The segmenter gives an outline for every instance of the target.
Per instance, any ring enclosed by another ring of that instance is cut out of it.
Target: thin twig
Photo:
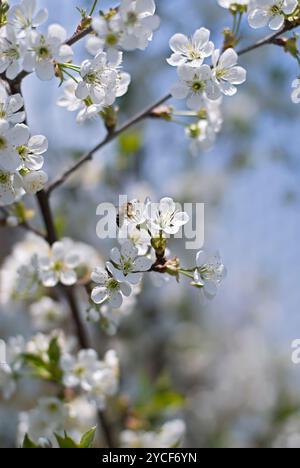
[[[109,134],[97,145],[90,151],[85,154],[58,178],[49,185],[47,191],[49,195],[57,188],[63,184],[67,179],[83,165],[88,162],[91,161],[95,153],[122,134],[126,130],[150,116],[152,111],[157,107],[169,100],[172,96],[169,94],[136,116],[131,119],[113,133]],[[283,34],[299,26],[298,24],[287,23],[282,30],[263,39],[237,52],[239,56],[241,56],[249,52],[269,44],[278,44],[277,39]]]
[[[74,287],[61,286],[61,290],[66,298],[70,308],[76,329],[79,342],[81,348],[86,349],[92,348],[87,332],[81,319],[81,315],[76,296]],[[58,238],[55,227],[50,204],[48,194],[43,190],[37,194],[37,198],[41,213],[47,232],[47,239],[50,245],[56,242]],[[113,448],[115,447],[113,434],[105,415],[101,410],[98,414],[99,421],[108,447]]]
[[[73,36],[69,38],[66,42],[67,45],[71,46],[73,45],[89,34],[91,34],[93,31],[92,27],[90,25],[89,27],[82,30],[77,31]]]
[[[287,23],[286,24],[286,25],[279,31],[264,38],[249,46],[242,49],[237,52],[239,56],[240,56],[255,50],[266,45],[279,44],[277,44],[276,39],[278,39],[281,35],[294,29],[300,26],[299,24]]]
[[[75,172],[83,165],[87,162],[92,160],[94,154],[134,125],[135,125],[142,121],[146,118],[150,116],[153,110],[158,107],[171,98],[171,94],[169,94],[157,102],[153,104],[137,115],[128,121],[118,129],[114,132],[109,134],[97,145],[91,150],[87,153],[82,156],[76,163],[63,173],[59,178],[55,180],[48,186],[47,190],[48,196],[54,190],[61,185]]]
[[[26,221],[22,221],[21,223],[17,224],[16,228],[20,228],[33,233],[38,236],[46,240],[46,236],[39,230],[32,226]],[[12,215],[3,207],[0,207],[0,210],[4,215],[5,216],[4,221],[7,222],[7,218]],[[9,227],[9,225],[6,226]]]

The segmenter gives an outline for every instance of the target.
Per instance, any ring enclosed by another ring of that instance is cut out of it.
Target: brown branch
[[[90,26],[86,28],[82,30],[83,29],[78,29],[73,36],[69,38],[66,42],[67,45],[71,46],[73,45],[89,34],[91,34],[93,31],[92,27]]]
[[[93,159],[94,154],[116,138],[121,134],[134,125],[149,117],[154,110],[162,104],[169,100],[172,96],[169,94],[146,109],[136,116],[131,119],[114,132],[108,134],[101,143],[95,146],[92,150],[85,154],[59,177],[48,186],[47,191],[49,195],[57,188],[63,184],[68,178],[85,164]],[[283,29],[245,48],[238,51],[238,55],[241,56],[247,53],[269,44],[281,45],[279,39],[284,33],[292,30],[298,27],[299,23],[291,23],[287,22]]]
[[[249,46],[242,49],[237,52],[239,56],[241,56],[245,54],[255,50],[266,45],[279,45],[277,41],[278,38],[287,32],[288,32],[300,26],[300,24],[299,23],[295,23],[287,22],[283,28],[279,31],[264,38]]]
[[[94,154],[123,133],[130,128],[144,120],[145,118],[150,117],[154,109],[155,109],[171,98],[171,94],[169,94],[153,104],[121,126],[120,128],[113,132],[108,134],[102,141],[91,150],[87,153],[82,156],[76,163],[64,172],[59,178],[55,180],[48,186],[47,191],[49,195],[58,187],[63,184],[66,180],[84,164],[93,159]]]
[[[61,285],[61,289],[69,305],[76,329],[80,347],[84,349],[88,349],[92,347],[90,343],[89,337],[83,323],[82,323],[80,310],[77,301],[75,291],[75,287],[69,287]],[[47,239],[50,245],[56,242],[58,238],[55,227],[50,204],[48,194],[43,190],[37,194],[37,199],[47,232]],[[98,411],[98,416],[105,439],[106,443],[109,448],[114,448],[115,446],[113,434],[105,415],[102,411]]]
[[[23,221],[15,227],[23,229],[29,232],[31,232],[40,237],[46,240],[46,236],[39,230],[32,226],[26,221]],[[3,221],[6,223],[7,223],[7,218],[12,215],[3,207],[0,207],[0,211],[4,214],[5,217]],[[9,227],[11,227],[7,224],[4,226]]]

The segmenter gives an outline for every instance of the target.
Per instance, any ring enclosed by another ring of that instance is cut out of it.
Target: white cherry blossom
[[[27,140],[21,145],[17,148],[18,152],[23,164],[23,167],[32,171],[36,171],[40,170],[43,166],[44,162],[44,157],[42,156],[48,149],[48,141],[46,137],[42,135],[37,135],[30,137],[28,126],[27,129],[28,129],[27,136]]]
[[[0,169],[0,206],[4,206],[13,204],[16,201],[25,193],[22,186],[22,181],[21,177],[17,174],[5,171]]]
[[[107,397],[110,397],[116,394],[119,384],[119,360],[115,351],[110,349],[104,356],[104,360],[99,362],[99,367],[94,373],[90,373],[85,384],[85,389],[87,392],[87,396],[90,401],[96,404],[98,409],[104,409]]]
[[[144,256],[138,256],[138,250],[133,243],[129,239],[122,244],[120,251],[118,248],[113,248],[110,253],[110,257],[113,263],[114,264],[109,263],[109,269],[113,274],[116,279],[120,282],[128,282],[131,284],[136,284],[140,282],[142,278],[144,272],[149,271],[152,264],[152,260]]]
[[[87,41],[87,48],[88,52],[95,56],[100,51],[106,50],[117,49],[121,47],[121,39],[123,34],[122,29],[122,23],[120,15],[117,11],[113,16],[112,14],[107,18],[100,15],[93,18],[92,23],[93,30],[96,32],[96,35],[90,36]]]
[[[79,111],[76,120],[78,123],[82,123],[87,120],[96,117],[103,109],[102,105],[98,105],[88,102],[88,100],[84,100],[77,98],[75,93],[77,88],[77,84],[74,80],[70,79],[64,83],[64,95],[58,99],[57,104],[61,107],[65,108],[69,111]]]
[[[25,119],[25,112],[21,110],[24,104],[23,98],[20,94],[16,94],[7,96],[0,93],[0,120],[5,120],[11,124],[22,123]]]
[[[29,29],[40,27],[48,18],[48,13],[47,9],[41,9],[37,11],[37,0],[22,0],[20,4],[10,8],[8,17],[9,21],[17,32],[23,32],[27,33]]]
[[[222,259],[219,253],[210,254],[202,250],[197,253],[196,258],[196,264],[197,268],[195,272],[193,285],[198,287],[203,288],[204,292],[208,297],[212,297],[216,295],[218,287],[227,274],[227,270],[223,263]]]
[[[29,37],[29,50],[25,53],[23,66],[26,71],[29,72],[35,71],[39,79],[43,81],[51,80],[54,76],[55,72],[54,68],[55,62],[62,63],[71,61],[73,57],[73,52],[71,47],[65,44],[67,34],[64,28],[58,24],[53,24],[48,27],[46,35],[43,35],[35,31],[32,32]]]
[[[179,66],[177,71],[180,81],[171,88],[171,94],[176,99],[187,99],[187,104],[190,109],[198,110],[203,106],[204,98],[207,97],[213,100],[218,99],[221,95],[218,84],[213,79],[211,67],[205,64],[198,68],[194,68],[187,65]]]
[[[62,370],[64,374],[63,381],[64,385],[71,388],[75,387],[80,386],[84,389],[91,374],[95,372],[100,369],[100,364],[97,353],[92,348],[87,350],[81,350],[76,358],[69,354],[65,354],[61,357],[60,364]]]
[[[148,250],[151,245],[151,237],[147,230],[142,228],[137,228],[135,224],[131,223],[127,225],[125,223],[120,229],[118,235],[118,240],[122,245],[126,240],[130,240],[138,250],[138,255],[146,255]]]
[[[24,55],[26,51],[25,44],[19,40],[13,27],[7,25],[0,28],[0,73],[5,73],[6,77],[11,80],[15,79],[18,74],[22,71],[23,67],[23,61]]]
[[[236,85],[240,85],[246,81],[246,70],[238,65],[237,67],[238,59],[238,54],[232,49],[230,48],[221,54],[220,50],[215,50],[212,57],[213,65],[213,75],[215,80],[218,85],[221,92],[225,95],[229,96],[233,96],[237,91]]]
[[[190,150],[194,157],[198,155],[201,149],[207,150],[211,148],[215,142],[216,134],[213,129],[209,124],[208,120],[199,120],[196,124],[192,124],[186,128],[186,133],[187,137],[191,139]]]
[[[107,55],[109,54],[100,51],[93,60],[85,60],[81,66],[81,75],[82,79],[79,83],[76,90],[76,97],[83,100],[89,97],[91,98],[93,103],[105,107],[110,106],[114,103],[116,98],[122,96],[127,92],[130,81],[130,75],[119,70],[122,60],[122,52]]]
[[[156,431],[145,431],[141,430],[137,431],[130,430],[126,430],[121,433],[121,448],[172,448],[180,446],[185,435],[186,429],[185,423],[181,420],[174,420],[168,422],[163,425]]]
[[[50,331],[54,328],[62,323],[67,317],[67,313],[65,307],[60,303],[55,301],[49,297],[44,297],[40,300],[30,305],[29,310],[30,315],[35,329],[41,331]]]
[[[29,130],[27,126],[22,124],[18,124],[12,128],[10,127],[8,122],[2,120],[0,123],[0,169],[9,172],[14,172],[22,167],[22,160],[18,151],[18,147],[24,145],[28,140],[29,134]]]
[[[121,44],[124,50],[130,50],[139,49],[143,50],[147,48],[148,42],[152,40],[153,32],[159,27],[160,21],[159,17],[155,14],[156,8],[154,0],[121,0],[119,8],[119,13],[123,28],[123,32]]]
[[[39,259],[40,279],[45,287],[54,287],[60,282],[65,285],[69,286],[75,284],[77,280],[76,268],[80,265],[81,261],[80,257],[76,252],[74,245],[67,240],[64,240],[60,242],[55,242],[51,248],[47,257],[40,257]]]
[[[261,28],[269,25],[270,29],[275,30],[275,31],[281,29],[284,24],[285,19],[285,15],[289,15],[293,13],[296,8],[298,4],[298,0],[256,0],[249,6],[248,17],[249,25],[254,28]]]
[[[98,285],[92,290],[91,299],[96,304],[103,304],[108,302],[113,308],[117,308],[121,307],[123,300],[123,295],[127,297],[130,296],[132,289],[128,282],[121,282],[113,276],[113,272],[108,273],[107,271],[102,268],[98,267],[93,270],[91,277],[92,281]]]
[[[34,195],[40,191],[44,188],[48,180],[48,176],[44,171],[40,170],[38,171],[29,172],[29,173],[22,176],[22,183],[23,187],[27,194]]]
[[[222,7],[227,9],[231,7],[229,6],[236,5],[241,5],[246,6],[249,4],[249,0],[218,0],[218,4]]]
[[[294,80],[292,84],[292,88],[293,90],[291,96],[292,101],[295,105],[296,104],[300,103],[300,80],[299,78],[295,80]]]
[[[182,34],[175,34],[170,40],[170,48],[172,49],[173,53],[167,61],[171,66],[178,66],[186,64],[195,67],[202,65],[202,64],[207,57],[211,56],[214,49],[214,44],[209,40],[210,36],[210,31],[205,28],[199,28],[193,35],[191,39]]]
[[[159,204],[150,203],[147,207],[147,222],[150,230],[155,232],[159,232],[161,231],[166,234],[176,234],[182,226],[189,222],[189,218],[188,214],[179,210],[176,205],[172,198],[165,197],[160,200]]]

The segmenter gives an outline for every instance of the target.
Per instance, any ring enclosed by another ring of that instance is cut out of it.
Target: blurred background
[[[102,200],[117,203],[120,193],[136,198],[171,196],[178,201],[205,203],[205,247],[220,250],[228,270],[228,276],[212,302],[204,303],[199,295],[184,282],[179,285],[172,281],[157,290],[148,279],[132,313],[123,319],[116,337],[108,337],[100,328],[92,331],[101,350],[113,347],[120,351],[122,370],[122,393],[130,401],[135,419],[146,419],[150,427],[173,416],[183,417],[187,425],[186,447],[300,447],[300,367],[291,363],[291,342],[300,337],[299,240],[300,167],[299,160],[299,108],[290,101],[291,84],[298,74],[298,65],[280,49],[269,46],[242,56],[240,63],[248,70],[248,79],[235,97],[224,100],[224,125],[213,149],[194,158],[189,151],[189,143],[181,126],[157,120],[150,120],[128,132],[118,141],[108,146],[66,186],[55,193],[52,202],[61,235],[92,244],[103,258],[107,258],[111,244],[96,237],[96,207]],[[125,53],[124,68],[131,73],[132,81],[128,94],[119,100],[121,121],[166,94],[176,79],[176,71],[165,62],[169,54],[168,40],[176,31],[189,35],[203,25],[211,30],[214,43],[221,46],[223,28],[231,25],[232,17],[213,0],[175,0],[171,2],[156,0],[161,27],[145,52]],[[62,93],[56,82],[44,83],[32,76],[24,81],[23,90],[32,134],[46,134],[50,144],[46,159],[47,170],[51,177],[58,174],[76,158],[102,139],[105,131],[97,120],[77,127],[74,115],[54,105]],[[0,402],[0,446],[14,446],[18,411],[32,407],[35,401],[30,389],[7,403]],[[31,335],[26,305],[3,301],[0,305],[0,337],[20,334]],[[92,2],[61,0],[39,0],[39,5],[49,7],[50,21],[64,24],[70,36],[76,28],[79,16],[75,6],[84,7]],[[1,228],[0,261],[6,262],[15,242],[22,240],[23,232]],[[251,31],[244,19],[241,45],[247,45],[268,34],[268,30]],[[171,246],[172,254],[179,254],[188,265],[194,261],[195,251],[184,252],[184,243],[176,240]],[[86,57],[84,42],[73,47],[78,57]],[[114,2],[102,0],[101,7],[112,6]],[[3,266],[0,290],[6,270]],[[35,208],[34,202],[28,198],[27,203]],[[36,224],[40,223],[37,211]]]

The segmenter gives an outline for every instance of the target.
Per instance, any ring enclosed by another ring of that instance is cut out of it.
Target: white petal
[[[116,248],[111,249],[110,253],[110,257],[113,262],[117,264],[120,264],[121,262],[121,255],[119,249],[115,247]]]
[[[176,34],[170,39],[169,43],[171,50],[176,53],[177,52],[181,53],[181,52],[189,47],[189,41],[187,37],[185,35],[181,34]]]
[[[91,297],[94,303],[99,304],[103,303],[107,298],[107,289],[104,287],[97,287],[92,290]]]
[[[275,31],[281,29],[284,24],[285,19],[283,15],[277,15],[273,17],[269,23],[269,28]]]
[[[51,270],[52,271],[42,271],[40,274],[41,280],[44,286],[47,287],[53,287],[57,285],[59,280],[57,273]]]
[[[135,271],[144,272],[149,271],[152,265],[152,260],[146,257],[139,257],[135,260],[134,265],[134,267]]]
[[[152,15],[155,13],[156,8],[154,0],[139,0],[135,3],[137,3],[136,8],[136,12],[138,13],[142,13],[146,12]]]
[[[131,285],[126,282],[122,282],[120,285],[120,289],[121,289],[123,295],[127,297],[129,297],[131,294],[132,290]]]
[[[21,167],[21,161],[18,153],[13,147],[5,149],[5,151],[0,151],[0,168],[1,168],[6,171],[10,172],[14,172]]]
[[[89,95],[89,91],[88,87],[84,81],[80,81],[82,82],[79,82],[77,88],[75,92],[76,97],[79,99],[86,99]]]
[[[46,137],[42,135],[36,135],[31,137],[28,143],[28,146],[31,151],[35,154],[40,155],[45,153],[48,149],[48,141]]]
[[[66,31],[61,25],[57,24],[53,24],[48,27],[48,35],[49,39],[56,39],[63,43],[66,41],[67,35]]]
[[[116,291],[111,294],[109,299],[110,299],[111,306],[114,308],[120,308],[122,304],[123,300],[122,294],[118,291]]]
[[[236,64],[238,60],[238,56],[234,49],[230,48],[229,48],[222,54],[219,60],[219,66],[221,69],[225,69],[230,68]]]
[[[138,253],[138,251],[132,241],[125,241],[123,245],[121,247],[121,253],[123,257],[127,260],[133,260],[137,257]]]
[[[54,76],[54,67],[52,62],[47,60],[44,60],[37,62],[35,69],[37,75],[39,79],[43,81],[47,81],[51,80]]]
[[[237,66],[231,68],[226,75],[226,80],[230,82],[232,84],[241,84],[245,82],[246,80],[246,75],[247,73],[245,69],[241,67]]]
[[[56,57],[59,62],[65,63],[70,62],[73,58],[74,53],[71,47],[67,45],[63,45],[59,48],[59,52],[57,57]]]
[[[74,285],[77,281],[77,276],[75,271],[71,270],[66,270],[68,271],[62,271],[60,275],[60,280],[63,285],[69,286]]]
[[[22,124],[17,124],[15,127],[10,130],[9,129],[8,136],[9,142],[15,146],[21,146],[27,144],[30,134],[29,128],[26,125]]]
[[[250,12],[248,16],[248,21],[250,26],[255,29],[261,28],[266,26],[270,20],[270,16],[266,10],[254,9],[256,10],[250,11]]]
[[[46,9],[42,9],[38,11],[38,12],[33,19],[32,24],[33,27],[37,27],[41,25],[45,22],[47,21],[48,17],[48,10]]]
[[[181,82],[176,82],[172,87],[170,92],[174,99],[184,99],[188,96],[189,92],[189,88],[188,87],[185,83]]]
[[[103,269],[98,267],[92,272],[91,277],[92,281],[99,284],[104,285],[105,285],[108,279],[108,275],[107,272]]]

